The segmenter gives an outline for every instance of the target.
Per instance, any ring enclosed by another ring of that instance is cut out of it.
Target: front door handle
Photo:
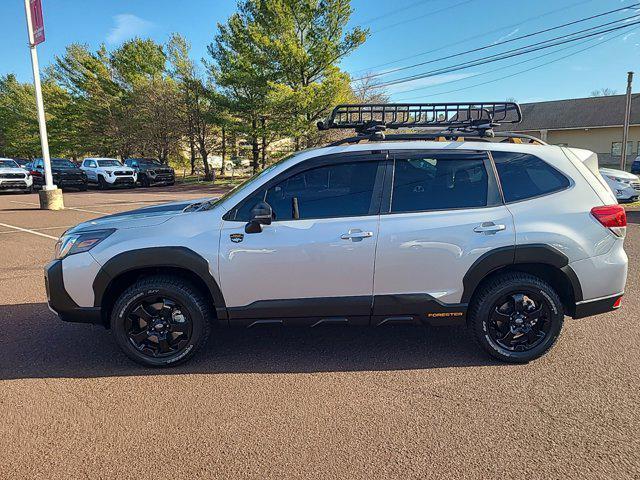
[[[369,238],[373,236],[373,232],[367,231],[363,231],[359,229],[350,229],[348,233],[342,234],[340,238],[344,240],[360,241],[365,238]]]
[[[484,222],[480,225],[476,226],[473,230],[477,233],[494,234],[498,232],[506,229],[506,226],[502,224],[496,224],[493,222]]]

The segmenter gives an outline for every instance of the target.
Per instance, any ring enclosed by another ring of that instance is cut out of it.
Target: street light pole
[[[30,0],[24,0],[26,18],[33,75],[36,100],[37,114],[44,167],[44,183],[42,191],[40,195],[40,204],[41,208],[56,210],[64,208],[63,203],[62,194],[53,183],[53,179],[51,169],[46,122],[43,99],[40,78],[39,66],[33,27],[33,22],[30,5]]]
[[[627,143],[629,126],[630,120],[631,100],[632,84],[634,72],[628,72],[627,84],[626,97],[625,110],[623,130],[623,137],[621,153],[620,169],[624,171],[626,167]]]

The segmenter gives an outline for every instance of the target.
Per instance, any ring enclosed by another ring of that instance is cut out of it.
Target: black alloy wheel
[[[143,354],[156,358],[170,356],[178,353],[188,345],[192,332],[192,322],[184,307],[169,297],[152,294],[144,297],[132,304],[126,315],[125,327],[129,339],[133,346]]]
[[[110,324],[115,339],[119,346],[128,357],[144,366],[161,367],[179,364],[189,359],[205,344],[211,329],[212,307],[208,296],[189,281],[178,276],[164,275],[154,275],[142,278],[125,290],[114,304],[111,315]]]
[[[490,355],[502,361],[513,363],[525,363],[544,355],[555,343],[563,326],[564,316],[564,307],[556,291],[542,279],[524,272],[512,272],[493,276],[482,284],[474,295],[469,309],[468,323],[478,344]]]
[[[550,317],[550,309],[547,303],[541,296],[529,291],[520,291],[505,295],[495,302],[489,320],[489,336],[500,346],[511,351],[524,352],[533,349],[542,342],[548,334],[551,326]]]

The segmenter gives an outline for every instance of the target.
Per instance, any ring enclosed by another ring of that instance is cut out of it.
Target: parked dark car
[[[76,166],[71,160],[59,158],[51,158],[51,164],[53,183],[60,188],[75,188],[81,191],[87,190],[87,174]],[[43,159],[39,158],[33,161],[30,165],[30,172],[33,178],[35,188],[41,188],[44,184],[44,163]]]
[[[31,163],[29,159],[19,158],[15,158],[13,159],[20,167],[28,170],[28,166]]]
[[[175,173],[173,168],[160,162],[159,160],[151,158],[129,158],[124,161],[124,164],[134,169],[137,174],[137,180],[141,186],[146,187],[159,184],[173,185],[175,182]]]
[[[631,173],[636,174],[640,174],[640,155],[638,155],[632,163],[631,169]]]

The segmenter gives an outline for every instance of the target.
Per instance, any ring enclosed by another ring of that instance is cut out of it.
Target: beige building
[[[520,124],[499,126],[496,130],[508,130],[533,135],[551,144],[564,145],[588,149],[597,153],[601,165],[620,165],[622,141],[622,128],[624,117],[625,95],[612,96],[584,98],[521,104],[523,119]],[[632,98],[630,124],[627,152],[627,170],[635,157],[640,154],[640,94],[633,94]]]

